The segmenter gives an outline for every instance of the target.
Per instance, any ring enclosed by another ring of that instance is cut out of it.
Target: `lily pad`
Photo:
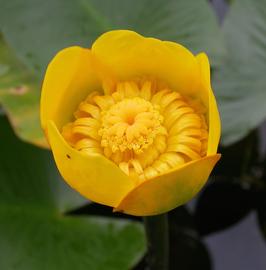
[[[229,12],[224,22],[223,30],[228,51],[227,57],[224,63],[214,75],[214,88],[217,92],[218,103],[220,108],[222,123],[222,144],[227,145],[237,142],[261,124],[266,117],[266,108],[265,104],[266,96],[266,79],[265,75],[266,63],[266,1],[262,0],[235,0],[232,4]]]
[[[130,269],[138,262],[145,252],[145,241],[143,229],[140,223],[126,220],[107,218],[92,216],[65,215],[60,210],[62,202],[57,192],[60,184],[49,152],[19,141],[12,132],[5,118],[0,116],[0,147],[1,151],[0,160],[0,249],[0,269],[38,270],[77,269],[113,270]]]
[[[23,140],[32,142],[34,144],[45,147],[47,143],[40,126],[39,114],[40,84],[33,74],[22,64],[15,58],[13,50],[7,46],[2,37],[0,35],[0,103],[5,109],[15,131]]]
[[[21,0],[0,0],[1,7],[0,16],[0,22],[7,41],[12,46],[19,57],[33,70],[42,77],[45,68],[50,59],[58,50],[71,45],[80,45],[86,47],[90,47],[95,39],[101,34],[106,31],[114,29],[131,29],[145,35],[178,42],[185,45],[195,52],[206,51],[211,57],[213,63],[219,62],[224,54],[224,48],[222,39],[214,12],[209,5],[208,1],[204,0],[192,1],[194,0],[170,0],[166,1],[160,0],[114,0],[110,1],[102,0],[49,0],[45,1],[39,0],[24,0],[22,5]]]

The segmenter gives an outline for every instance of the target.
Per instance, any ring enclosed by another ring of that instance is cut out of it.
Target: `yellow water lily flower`
[[[190,200],[203,187],[220,155],[216,153],[220,135],[220,118],[210,82],[210,68],[207,56],[203,53],[196,56],[179,44],[152,38],[146,38],[132,31],[118,30],[108,32],[100,36],[94,43],[91,49],[76,47],[67,48],[59,52],[48,66],[43,85],[41,100],[41,122],[52,150],[59,171],[68,184],[84,196],[95,202],[113,207],[115,211],[119,211],[138,216],[156,215],[170,210]]]

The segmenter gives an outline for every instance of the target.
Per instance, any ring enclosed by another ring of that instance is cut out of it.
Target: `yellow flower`
[[[220,135],[220,119],[210,82],[210,69],[207,56],[202,53],[195,56],[182,46],[176,43],[150,38],[146,38],[132,31],[119,30],[105,33],[96,40],[91,49],[76,47],[67,48],[58,53],[48,66],[43,85],[41,101],[41,122],[51,147],[58,169],[68,184],[89,199],[98,203],[114,207],[114,211],[143,216],[161,214],[189,201],[204,185],[220,156],[216,154]]]

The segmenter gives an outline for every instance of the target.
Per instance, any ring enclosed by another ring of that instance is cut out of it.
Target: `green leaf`
[[[1,151],[0,162],[0,269],[39,270],[52,270],[63,269],[67,270],[80,269],[111,270],[130,269],[141,258],[145,251],[145,241],[142,227],[139,223],[116,219],[85,216],[66,216],[59,211],[61,204],[60,197],[57,192],[59,188],[59,181],[49,152],[24,143],[18,140],[8,127],[6,119],[2,116],[0,120],[0,147]]]
[[[259,126],[262,121],[266,118],[266,108],[265,104],[266,96],[266,79],[265,75],[266,63],[266,1],[262,0],[253,1],[251,0],[237,0],[233,2],[228,15],[225,20],[223,28],[228,50],[228,56],[226,60],[219,70],[214,75],[215,83],[214,83],[217,94],[222,120],[222,142],[226,145],[232,144],[245,136],[252,130]]]
[[[78,45],[90,47],[94,40],[101,34],[106,31],[114,29],[132,29],[144,35],[156,37],[168,40],[176,41],[187,46],[195,52],[206,51],[211,57],[212,62],[217,63],[224,54],[223,44],[215,16],[206,0],[200,0],[196,1],[190,0],[170,0],[166,1],[160,0],[114,0],[110,1],[102,0],[24,0],[22,5],[21,0],[0,0],[1,11],[0,12],[0,22],[2,25],[2,29],[9,44],[11,44],[21,59],[40,75],[42,75],[48,62],[57,51],[67,46],[74,45]]]
[[[28,141],[40,146],[46,146],[46,141],[43,133],[40,127],[39,114],[39,101],[40,97],[39,84],[34,75],[22,64],[15,58],[13,51],[9,48],[0,35],[0,103],[5,109],[15,131],[23,140]]]

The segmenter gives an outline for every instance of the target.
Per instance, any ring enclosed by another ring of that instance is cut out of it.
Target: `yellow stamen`
[[[206,155],[208,138],[208,127],[205,114],[206,110],[199,100],[186,97],[164,86],[160,88],[159,83],[148,81],[132,81],[118,82],[114,92],[109,95],[101,95],[97,92],[91,93],[78,107],[74,115],[74,121],[65,125],[62,130],[62,135],[69,144],[76,149],[86,154],[101,154],[115,163],[120,169],[137,183],[164,173],[185,163],[199,158]]]

